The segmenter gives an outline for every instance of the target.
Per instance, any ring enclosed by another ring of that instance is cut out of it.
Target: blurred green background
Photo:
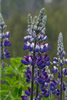
[[[34,17],[34,15],[38,15],[40,9],[44,7],[46,10],[45,9],[45,14],[47,14],[46,32],[47,36],[48,36],[48,40],[49,44],[52,48],[50,52],[49,50],[49,56],[50,54],[51,58],[56,55],[57,51],[57,41],[59,32],[62,32],[63,33],[64,41],[64,46],[66,53],[67,51],[67,0],[2,0],[2,13],[5,21],[8,27],[7,28],[8,32],[9,30],[11,34],[10,40],[11,40],[12,45],[9,49],[10,53],[11,51],[11,56],[14,57],[23,57],[27,52],[23,50],[23,43],[24,45],[23,38],[26,34],[27,35],[26,31],[27,27],[27,17],[28,13],[31,13]]]

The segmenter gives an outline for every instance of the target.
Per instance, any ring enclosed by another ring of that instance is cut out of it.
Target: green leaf
[[[18,96],[21,96],[22,92],[22,88],[21,86],[18,90]]]
[[[13,82],[10,77],[6,76],[1,79],[4,81],[6,81],[11,87],[13,84]]]
[[[4,94],[8,92],[5,90],[0,90],[0,94]]]
[[[5,67],[2,74],[2,75],[6,74],[4,75],[13,74],[13,69],[10,65],[9,67]]]

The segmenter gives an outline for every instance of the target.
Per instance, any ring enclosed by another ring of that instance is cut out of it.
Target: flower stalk
[[[34,88],[34,73],[35,61],[35,51],[33,51],[33,57],[34,61],[33,59],[34,65],[33,63],[32,69],[31,82],[31,93],[30,100],[33,100],[33,96]],[[36,43],[36,42],[35,40],[34,47],[35,49]]]
[[[63,65],[61,68],[61,80],[60,91],[60,100],[63,100],[63,91],[62,87],[63,79]]]

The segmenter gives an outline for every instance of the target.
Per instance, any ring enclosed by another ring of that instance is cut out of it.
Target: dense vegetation
[[[64,43],[65,51],[67,51],[67,42],[66,44],[67,35],[66,30],[67,32],[67,19],[66,21],[67,15],[67,10],[66,12],[67,7],[66,5],[67,1],[63,2],[63,3],[61,2],[62,0],[59,1],[62,3],[58,3],[58,0],[54,0],[57,1],[51,5],[53,6],[49,6],[47,7],[43,2],[43,0],[39,0],[39,4],[38,1],[38,0],[37,1],[37,3],[36,0],[30,0],[30,3],[29,3],[25,0],[20,0],[22,1],[16,0],[15,1],[9,0],[2,0],[2,12],[6,21],[7,27],[8,25],[7,30],[9,30],[11,32],[11,36],[10,38],[12,45],[9,49],[10,49],[9,51],[11,52],[11,56],[14,57],[22,57],[27,54],[25,53],[27,52],[23,51],[23,39],[26,34],[27,24],[27,16],[28,12],[31,12],[34,14],[33,15],[38,12],[38,8],[39,10],[42,6],[46,8],[47,21],[46,26],[46,33],[48,37],[48,41],[52,48],[50,52],[48,52],[49,56],[52,58],[56,55],[57,49],[56,50],[57,46],[57,40],[58,34],[61,30],[62,31],[64,39]],[[8,66],[5,62],[5,64],[2,69],[2,80],[5,80],[2,82],[6,84],[2,84],[2,89],[1,93],[2,95],[2,99],[5,98],[4,100],[16,100],[14,99],[18,100],[21,100],[20,95],[21,97],[21,93],[23,96],[23,91],[26,89],[24,85],[24,83],[27,87],[27,85],[24,79],[24,73],[26,68],[27,67],[22,64],[21,63],[21,59],[23,58],[12,58],[11,60],[10,58],[10,63]],[[46,100],[50,100],[48,99],[50,98],[46,99]],[[36,6],[35,3],[35,1],[36,2]],[[36,12],[34,13],[33,13],[34,11]],[[43,99],[45,100],[45,98]],[[7,67],[4,67],[5,66]]]

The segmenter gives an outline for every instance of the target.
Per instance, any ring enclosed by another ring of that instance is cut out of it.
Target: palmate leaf
[[[25,72],[26,67],[21,63],[21,59],[23,58],[17,58],[19,57],[15,58],[11,58],[10,60],[11,66],[13,69],[13,71],[15,74],[20,72],[21,73]]]

